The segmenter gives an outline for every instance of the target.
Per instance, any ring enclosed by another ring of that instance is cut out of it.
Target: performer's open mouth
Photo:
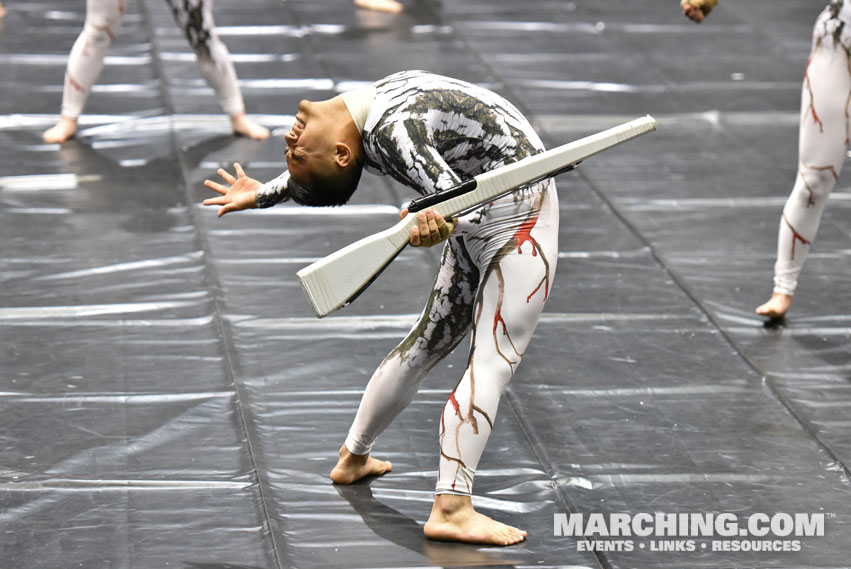
[[[297,136],[301,134],[306,126],[303,120],[296,116],[296,121],[291,128],[291,132]]]

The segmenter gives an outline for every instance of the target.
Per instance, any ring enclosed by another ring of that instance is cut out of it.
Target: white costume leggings
[[[61,112],[64,117],[76,119],[82,112],[87,98],[102,69],[107,49],[118,32],[127,0],[87,0],[87,10],[84,28],[72,48],[66,72]],[[201,74],[212,87],[223,110],[231,116],[244,112],[244,104],[228,49],[215,33],[212,9],[212,0],[166,0],[172,9],[175,19],[184,31],[195,52]]]
[[[541,184],[534,197],[516,201],[510,196],[496,201],[485,210],[461,219],[453,237],[447,242],[433,291],[421,316],[409,334],[381,363],[368,384],[346,442],[349,452],[362,455],[371,451],[376,438],[411,401],[428,371],[454,348],[472,327],[472,340],[466,370],[450,395],[441,415],[439,436],[440,452],[437,493],[470,494],[476,469],[493,425],[499,401],[519,363],[536,326],[551,286],[557,258],[558,207],[554,184],[551,180]]]
[[[831,35],[816,35],[802,87],[802,101],[799,137],[799,166],[793,190],[784,208],[779,230],[777,260],[775,266],[774,291],[790,295],[795,291],[799,276],[818,229],[827,198],[837,182],[849,142],[851,102],[851,53]]]

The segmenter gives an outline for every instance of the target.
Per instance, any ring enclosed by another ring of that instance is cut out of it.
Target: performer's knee
[[[82,34],[87,44],[101,46],[107,46],[111,43],[115,36],[117,31],[117,26],[113,27],[109,26],[105,18],[91,18],[86,20]]]

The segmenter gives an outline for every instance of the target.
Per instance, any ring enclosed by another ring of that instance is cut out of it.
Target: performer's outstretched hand
[[[229,185],[225,186],[211,180],[205,180],[204,185],[222,195],[221,196],[204,200],[202,205],[217,205],[222,206],[218,212],[219,218],[226,213],[247,209],[256,208],[256,193],[262,184],[258,180],[248,177],[239,163],[235,163],[234,167],[237,177],[235,178],[223,168],[217,170],[218,175]]]
[[[682,0],[681,3],[683,14],[695,22],[699,23],[703,21],[704,19],[717,4],[717,0]]]
[[[417,225],[412,227],[409,243],[413,246],[418,247],[430,247],[449,238],[457,223],[456,219],[445,220],[442,214],[431,209],[427,209],[417,213]],[[409,211],[405,209],[400,212],[400,218],[404,218],[408,215]]]

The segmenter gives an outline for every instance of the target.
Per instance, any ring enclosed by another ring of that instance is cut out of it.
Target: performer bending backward
[[[757,314],[774,318],[783,318],[790,306],[805,260],[816,235],[828,196],[836,184],[845,156],[851,132],[851,31],[851,0],[834,0],[822,11],[815,23],[811,53],[804,76],[800,119],[798,172],[793,188],[784,208],[780,223],[773,293],[768,301],[756,309]],[[700,23],[717,0],[684,0],[682,4],[684,14]]]
[[[45,142],[63,142],[71,138],[76,131],[78,117],[82,112],[88,96],[102,70],[107,49],[118,32],[127,0],[87,0],[85,25],[71,50],[66,71],[60,121],[43,133]],[[249,118],[246,114],[240,89],[228,49],[216,34],[212,10],[213,0],[166,0],[171,8],[175,19],[189,40],[196,55],[201,74],[212,87],[222,108],[229,116],[235,133],[255,139],[267,139],[270,131]]]
[[[392,466],[370,456],[377,438],[412,400],[426,374],[472,330],[472,342],[466,369],[442,410],[439,432],[439,471],[433,508],[424,530],[429,538],[507,545],[522,541],[527,533],[475,512],[471,500],[475,472],[494,422],[499,400],[517,367],[535,329],[551,287],[557,259],[558,207],[554,181],[548,179],[496,200],[456,220],[447,221],[431,210],[418,213],[418,224],[412,229],[410,244],[428,246],[446,240],[436,280],[424,310],[409,334],[381,363],[370,380],[331,477],[334,482],[347,485],[365,476],[386,473]],[[248,177],[237,163],[236,178],[221,168],[218,172],[228,185],[208,181],[204,184],[222,195],[204,201],[204,205],[220,205],[219,214],[255,207],[267,207],[286,199],[314,207],[344,204],[356,188],[363,167],[390,176],[424,194],[446,189],[474,176],[545,150],[533,127],[513,105],[494,93],[465,82],[418,71],[394,74],[369,86],[322,102],[301,101],[293,129],[285,136],[288,171],[265,185]]]

